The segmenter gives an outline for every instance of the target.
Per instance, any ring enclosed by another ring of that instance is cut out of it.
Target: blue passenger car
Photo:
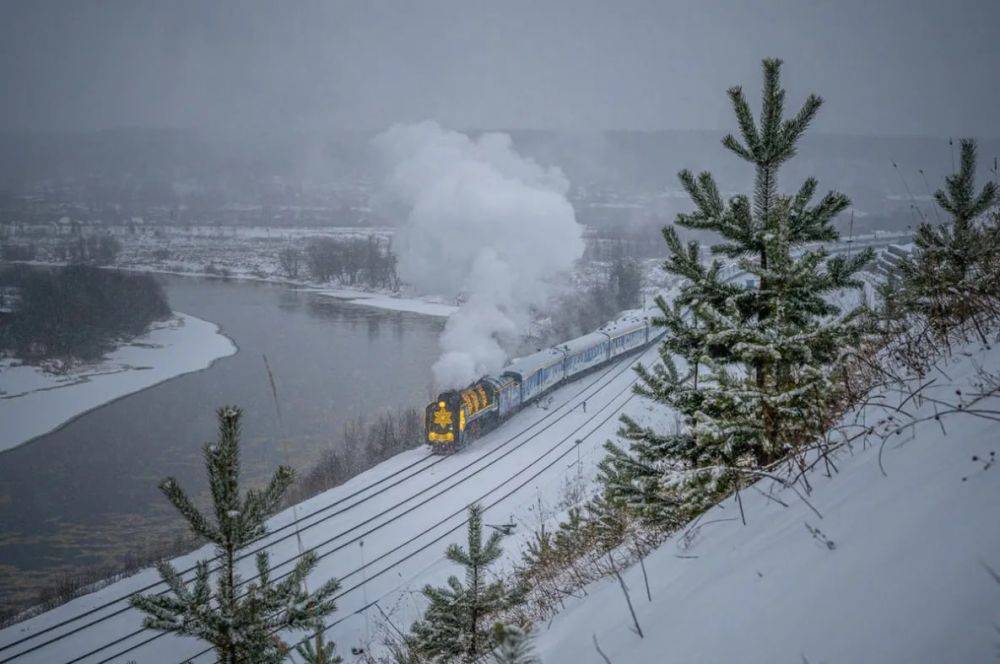
[[[498,414],[500,419],[504,419],[510,414],[521,406],[521,394],[520,385],[517,379],[511,376],[505,375],[497,377],[491,376],[484,379],[493,385],[497,395],[498,407]]]
[[[519,381],[521,389],[521,403],[524,405],[561,381],[564,375],[563,366],[565,354],[558,350],[549,348],[525,357],[513,360],[503,371],[503,375],[515,378]]]
[[[569,341],[557,348],[565,353],[564,368],[564,374],[567,378],[576,375],[601,364],[609,359],[610,339],[608,335],[600,332],[594,332]]]
[[[609,357],[614,358],[627,353],[642,346],[649,341],[649,326],[645,320],[636,316],[618,318],[599,329],[610,337],[610,348]]]

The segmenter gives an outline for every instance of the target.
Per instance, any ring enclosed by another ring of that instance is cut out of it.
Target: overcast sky
[[[271,129],[381,129],[393,123],[431,118],[457,128],[649,129],[719,129],[733,126],[724,90],[737,82],[756,93],[761,56],[783,57],[790,102],[795,105],[810,91],[820,92],[828,101],[816,129],[847,133],[1000,136],[1000,1],[803,0],[790,2],[590,0],[545,1],[279,2],[94,2],[75,0],[4,2],[0,24],[0,80],[3,86],[0,128],[89,129],[124,126]]]

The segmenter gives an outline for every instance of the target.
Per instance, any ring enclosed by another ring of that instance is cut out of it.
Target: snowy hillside
[[[334,575],[343,581],[329,636],[338,643],[340,653],[377,648],[383,634],[392,629],[407,630],[424,608],[418,590],[426,583],[440,584],[457,571],[442,556],[448,543],[464,540],[465,507],[476,500],[486,506],[488,524],[517,524],[512,536],[504,539],[505,565],[508,570],[531,535],[543,523],[552,526],[571,504],[578,503],[589,495],[604,442],[617,434],[620,414],[670,427],[674,416],[631,394],[635,376],[630,367],[638,360],[648,364],[657,358],[655,348],[567,384],[456,455],[436,458],[421,448],[404,453],[271,519],[269,536],[245,553],[241,565],[246,581],[253,579],[252,554],[265,545],[271,556],[272,577],[287,573],[302,547],[315,550],[321,560],[309,583],[311,587]],[[202,642],[141,629],[141,616],[127,606],[127,597],[134,592],[162,591],[156,571],[148,570],[0,631],[0,662],[150,662],[215,661]],[[571,624],[577,612],[602,611],[600,625],[609,626],[624,616],[620,596],[592,605],[586,603],[556,620],[551,632],[540,632],[547,660],[561,661],[564,637],[582,648],[586,662],[596,657],[589,640],[559,634],[559,625]],[[750,491],[743,500],[752,514],[749,528],[722,531],[745,537],[772,513],[755,503]],[[792,507],[779,513],[793,526],[788,537],[805,536],[807,545],[816,547],[793,503],[782,497]],[[197,560],[212,556],[207,548],[174,561],[179,569],[186,570]],[[656,605],[641,607],[651,624],[662,624]],[[701,535],[707,538],[731,523],[708,525]],[[826,522],[810,512],[809,524],[826,532]],[[841,486],[850,473],[846,463],[832,486]],[[691,563],[695,560],[661,553],[677,563]],[[684,571],[680,566],[662,575],[664,581]],[[732,519],[732,506],[726,506],[724,517]],[[635,587],[634,570],[626,576]],[[860,468],[873,465],[859,460]]]
[[[841,662],[986,661],[995,655],[1000,638],[1000,588],[988,569],[1000,570],[1000,528],[995,527],[1000,495],[1000,467],[986,465],[999,446],[993,421],[972,415],[947,415],[940,424],[930,419],[890,439],[883,453],[884,477],[879,469],[877,445],[846,451],[835,461],[840,471],[830,479],[814,471],[808,505],[794,493],[763,483],[742,495],[748,524],[744,527],[731,500],[703,516],[697,525],[669,541],[646,559],[652,602],[647,600],[639,567],[624,572],[645,638],[633,634],[624,597],[615,579],[597,583],[550,623],[536,626],[537,646],[546,663],[599,661],[592,634],[612,662]],[[446,543],[463,539],[464,505],[476,499],[489,506],[486,522],[519,524],[505,544],[508,565],[540,519],[552,523],[581,478],[588,482],[604,441],[616,431],[618,410],[649,416],[648,406],[627,392],[633,379],[626,363],[585,378],[554,393],[549,409],[527,409],[507,426],[453,457],[426,457],[422,449],[406,453],[272,519],[272,566],[298,554],[291,518],[299,517],[304,547],[317,547],[322,559],[315,580],[337,574],[344,584],[331,634],[341,651],[376,646],[381,629],[407,629],[422,607],[416,592],[424,583],[439,583],[456,570],[442,556]],[[141,631],[138,615],[116,599],[158,580],[149,570],[0,633],[0,661],[37,662],[181,662],[205,649],[198,642]],[[949,402],[975,393],[976,367],[1000,371],[1000,350],[965,355],[949,364],[933,389],[935,398]],[[926,399],[914,415],[932,415],[934,404]],[[177,561],[184,568],[207,551]],[[867,415],[870,424],[885,415],[873,409]],[[193,661],[214,662],[208,653]],[[995,399],[979,409],[1000,407]]]
[[[631,394],[635,356],[554,391],[540,406],[527,407],[503,426],[456,455],[442,457],[429,455],[424,448],[403,453],[335,488],[276,515],[270,522],[271,534],[259,545],[250,548],[241,564],[246,578],[252,577],[252,552],[267,543],[271,556],[272,578],[288,571],[299,550],[291,520],[297,518],[303,547],[316,549],[321,561],[309,584],[337,575],[343,581],[334,625],[328,633],[344,654],[353,646],[366,648],[380,638],[378,623],[385,624],[382,612],[397,626],[406,630],[422,609],[413,593],[425,583],[440,583],[455,571],[442,557],[448,543],[464,539],[465,506],[477,500],[487,507],[487,523],[518,523],[514,536],[504,540],[508,561],[514,557],[539,520],[539,506],[545,519],[552,519],[575,486],[591,478],[604,441],[616,433],[621,408],[644,410],[648,407]],[[125,600],[132,591],[162,591],[156,571],[148,570],[0,631],[0,662],[186,662],[214,662],[214,657],[198,641],[142,630],[140,614],[129,608]],[[181,570],[212,554],[204,549],[174,561]],[[657,351],[651,347],[638,358],[651,362]]]
[[[835,462],[840,471],[829,479],[821,469],[808,477],[814,491],[805,500],[765,479],[742,497],[748,525],[742,525],[737,505],[731,500],[704,514],[698,523],[670,539],[646,559],[652,600],[647,599],[641,570],[637,565],[624,574],[644,637],[634,633],[624,594],[615,578],[594,584],[548,625],[537,626],[537,648],[545,664],[601,662],[593,638],[613,664],[665,662],[986,662],[1000,657],[1000,521],[1000,468],[994,463],[1000,448],[997,426],[1000,397],[977,403],[969,413],[933,416],[982,391],[980,366],[998,376],[1000,350],[972,350],[945,365],[922,400],[911,400],[903,409],[921,422],[889,436],[882,455],[885,476],[879,467],[879,442],[844,451]],[[886,416],[887,410],[872,407],[859,414],[870,426]],[[887,392],[886,403],[901,403],[905,395]]]

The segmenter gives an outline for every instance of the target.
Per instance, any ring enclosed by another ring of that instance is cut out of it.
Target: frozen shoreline
[[[408,312],[437,317],[446,318],[460,308],[456,305],[433,301],[435,296],[419,297],[401,297],[389,293],[328,286],[304,280],[294,280],[275,276],[263,277],[245,273],[234,273],[223,275],[204,272],[166,269],[152,266],[136,265],[114,265],[107,268],[147,274],[162,274],[186,277],[248,281],[280,285],[311,292],[361,305],[387,310]],[[41,267],[64,267],[66,263],[40,261],[12,261],[12,263]]]
[[[50,374],[34,366],[18,365],[13,359],[0,360],[0,447],[0,452],[11,449],[59,428],[80,415],[118,399],[178,376],[207,368],[218,359],[232,355],[239,349],[214,323],[175,311],[173,318],[153,325],[150,331],[108,354],[102,361],[81,367],[65,375]]]
[[[415,298],[398,297],[372,292],[333,288],[317,288],[315,289],[308,289],[317,294],[347,301],[353,303],[387,310],[411,312],[429,316],[447,318],[460,308],[455,305]]]

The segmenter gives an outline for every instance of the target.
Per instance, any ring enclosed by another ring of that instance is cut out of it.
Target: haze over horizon
[[[440,0],[422,3],[329,3],[63,2],[5,3],[0,13],[0,76],[6,87],[0,129],[82,131],[129,127],[192,128],[210,132],[377,131],[393,124],[434,119],[449,127],[562,130],[723,130],[733,126],[725,89],[739,83],[756,99],[761,57],[782,57],[790,107],[815,90],[828,101],[813,130],[821,134],[1000,137],[999,92],[983,73],[1000,69],[995,27],[1000,19],[1000,3],[968,0],[959,3],[826,1],[749,3],[727,0],[710,4],[637,0],[611,5],[594,1],[489,4]]]

